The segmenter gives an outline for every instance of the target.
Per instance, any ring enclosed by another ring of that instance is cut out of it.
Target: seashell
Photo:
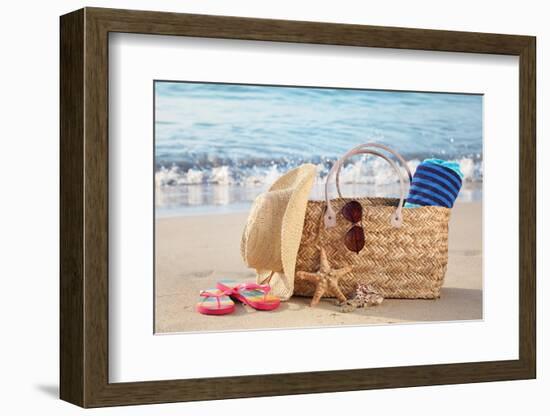
[[[358,308],[364,308],[368,307],[377,306],[381,304],[384,299],[382,295],[376,291],[373,287],[369,285],[359,284],[356,290],[356,296],[352,299],[347,301],[340,304],[340,311],[346,313],[351,312]]]
[[[340,307],[340,311],[344,313],[347,313],[352,312],[359,307],[356,301],[354,300],[349,300],[339,305]]]
[[[356,299],[364,305],[362,306],[376,306],[382,303],[384,299],[382,295],[379,293],[370,285],[359,284],[356,290],[356,295],[355,299]]]
[[[366,296],[364,306],[368,306],[367,307],[380,305],[383,301],[384,298],[379,294],[375,293],[373,293]]]

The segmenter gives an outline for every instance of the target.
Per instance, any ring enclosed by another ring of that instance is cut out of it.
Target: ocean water
[[[430,157],[459,161],[465,177],[465,185],[459,197],[462,201],[481,199],[482,165],[482,95],[297,87],[267,86],[157,81],[155,85],[155,190],[157,214],[161,215],[225,212],[248,209],[250,202],[284,172],[305,162],[318,165],[316,183],[311,198],[323,198],[322,185],[328,171],[338,156],[360,143],[376,142],[388,145],[403,155],[413,171],[421,160]],[[342,191],[349,196],[396,196],[398,179],[384,160],[358,156],[347,163],[341,177]]]

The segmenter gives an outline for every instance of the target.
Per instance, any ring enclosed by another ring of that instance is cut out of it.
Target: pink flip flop
[[[200,295],[203,299],[197,304],[196,309],[200,314],[215,315],[223,315],[231,313],[235,310],[235,304],[228,295],[230,291],[226,291],[215,288],[200,292]]]
[[[233,298],[258,310],[262,310],[267,311],[276,309],[280,304],[280,299],[273,295],[269,294],[270,289],[271,289],[269,285],[261,285],[254,283],[241,283],[231,280],[224,280],[217,283],[217,288],[229,294]]]

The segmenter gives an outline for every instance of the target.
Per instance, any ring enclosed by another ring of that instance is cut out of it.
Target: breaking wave
[[[155,172],[155,182],[157,189],[184,186],[195,186],[211,184],[220,185],[242,186],[247,187],[252,186],[269,185],[285,172],[299,165],[299,163],[273,162],[263,166],[230,165],[184,168],[175,163],[168,166],[160,165]],[[399,179],[389,164],[381,159],[368,159],[362,158],[345,165],[340,175],[341,184],[354,184],[387,185],[398,183]],[[483,166],[481,158],[463,157],[457,159],[464,174],[465,182],[481,182],[483,177]],[[316,183],[324,183],[327,174],[334,161],[317,163],[317,174]],[[408,161],[409,167],[413,173],[420,162],[419,158]],[[405,174],[405,170],[401,167],[402,173]]]

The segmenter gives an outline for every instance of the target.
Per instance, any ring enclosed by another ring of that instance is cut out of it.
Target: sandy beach
[[[332,299],[325,299],[315,308],[309,308],[309,298],[294,297],[272,312],[260,312],[239,304],[233,314],[224,316],[208,316],[197,313],[195,309],[200,289],[214,288],[218,279],[227,278],[243,281],[254,281],[255,273],[243,264],[239,253],[240,236],[247,217],[247,212],[162,218],[156,220],[156,254],[155,315],[156,333],[309,327],[459,320],[476,320],[482,318],[482,204],[478,203],[459,203],[453,208],[449,229],[449,255],[448,268],[440,299],[434,300],[386,300],[379,306],[347,313],[340,312]]]

